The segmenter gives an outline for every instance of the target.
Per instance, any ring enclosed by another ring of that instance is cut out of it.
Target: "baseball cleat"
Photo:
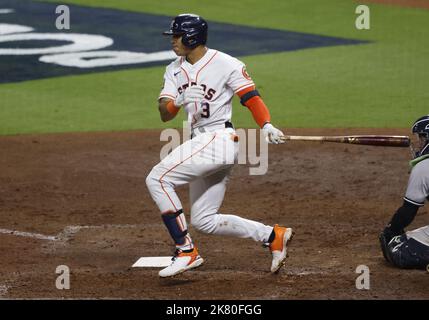
[[[294,234],[292,228],[281,227],[276,224],[274,227],[275,238],[274,239],[269,246],[273,257],[272,261],[271,270],[272,273],[277,273],[280,269],[285,263],[287,256],[287,244],[292,238]]]
[[[204,261],[198,253],[197,247],[190,252],[185,252],[179,249],[177,249],[172,259],[172,263],[167,267],[163,269],[159,272],[159,276],[164,278],[165,277],[171,277],[179,274],[191,269],[196,268],[203,264]]]

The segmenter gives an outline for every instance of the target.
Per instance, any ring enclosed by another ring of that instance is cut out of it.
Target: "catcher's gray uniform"
[[[429,263],[429,225],[422,227],[397,236],[392,239],[387,246],[387,252],[389,260],[396,266],[403,268],[427,267]],[[406,193],[404,200],[409,203],[415,206],[423,206],[425,201],[429,195],[429,157],[417,163],[412,170],[410,176]]]
[[[411,172],[406,193],[404,199],[412,204],[419,206],[423,206],[426,198],[429,196],[429,159],[425,159],[425,160],[418,162],[414,167]]]

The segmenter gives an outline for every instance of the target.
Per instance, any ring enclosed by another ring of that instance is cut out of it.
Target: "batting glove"
[[[285,141],[285,137],[283,133],[283,132],[276,128],[271,124],[267,123],[263,126],[262,130],[264,134],[266,141],[271,144],[277,144],[284,143]]]
[[[198,103],[202,101],[204,97],[204,90],[202,86],[198,85],[194,85],[189,87],[176,97],[174,104],[177,106],[185,106],[191,103]]]

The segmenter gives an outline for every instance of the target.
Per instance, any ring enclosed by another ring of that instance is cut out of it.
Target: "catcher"
[[[399,268],[427,268],[429,272],[429,225],[420,228],[412,231],[404,232],[404,228],[408,226],[414,219],[419,207],[423,206],[425,200],[429,195],[429,115],[417,119],[412,127],[412,133],[418,136],[419,147],[413,150],[414,159],[410,163],[412,169],[403,205],[399,208],[393,216],[390,222],[379,236],[382,251],[385,259],[390,263]]]

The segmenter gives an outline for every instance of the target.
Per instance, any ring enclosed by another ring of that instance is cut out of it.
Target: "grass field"
[[[202,15],[210,21],[215,21],[357,39],[371,40],[371,43],[351,46],[338,46],[262,55],[240,57],[246,64],[272,114],[273,122],[280,127],[408,127],[413,120],[428,112],[429,90],[429,62],[427,58],[429,54],[429,10],[370,4],[371,30],[356,30],[355,25],[357,2],[340,0],[319,1],[295,0],[280,2],[272,0],[262,2],[248,0],[237,3],[228,1],[189,1],[185,3],[130,0],[67,0],[66,3],[160,14],[171,16],[184,12],[194,12]],[[121,71],[98,73],[0,85],[0,134],[57,132],[126,130],[175,126],[180,128],[182,117],[171,123],[163,124],[159,119],[156,102],[165,67],[152,67]],[[249,112],[240,106],[236,99],[233,119],[237,127],[255,127],[254,122]]]

